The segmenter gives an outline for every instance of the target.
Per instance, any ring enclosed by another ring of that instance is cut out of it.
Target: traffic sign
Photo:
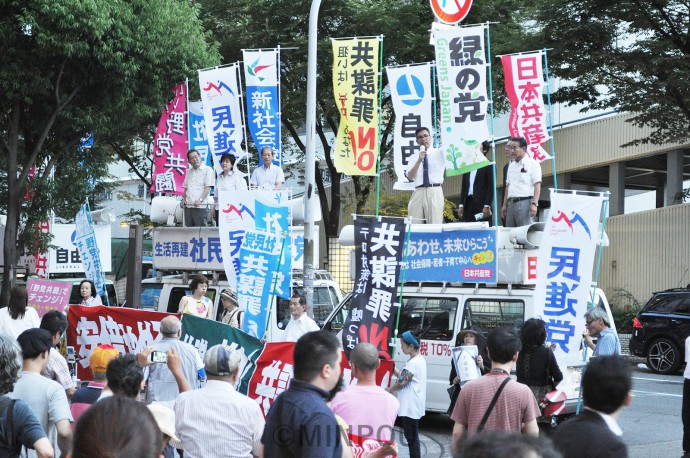
[[[442,22],[448,24],[456,24],[466,17],[472,5],[472,0],[430,0],[430,3],[432,10],[437,18]]]

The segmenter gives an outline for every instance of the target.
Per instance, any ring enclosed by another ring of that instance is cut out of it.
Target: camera
[[[68,364],[75,364],[76,362],[76,357],[75,350],[73,346],[66,346],[67,354],[66,360]]]
[[[166,352],[156,350],[152,352],[150,356],[150,360],[155,363],[166,363],[167,361],[167,356]]]

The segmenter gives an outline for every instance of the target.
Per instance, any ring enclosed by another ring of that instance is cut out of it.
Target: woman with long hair
[[[20,285],[16,285],[11,288],[10,295],[9,306],[5,308],[0,309],[0,333],[11,336],[15,339],[24,331],[31,328],[38,328],[40,325],[40,319],[35,309],[28,306],[28,296],[26,287]]]

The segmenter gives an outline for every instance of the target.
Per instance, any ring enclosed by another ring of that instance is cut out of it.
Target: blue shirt
[[[268,412],[266,423],[261,440],[264,446],[264,456],[271,457],[314,457],[323,458],[330,457],[339,458],[342,454],[342,447],[340,430],[333,413],[328,407],[325,400],[329,396],[328,392],[309,383],[293,379],[288,390],[278,396]]]
[[[28,448],[33,448],[33,444],[43,437],[47,437],[40,423],[28,404],[21,400],[17,400],[14,406],[13,413],[12,432],[13,438],[9,437],[9,430],[7,422],[8,412],[10,401],[9,397],[2,395],[0,399],[0,457],[16,456],[11,452],[18,451],[22,445]],[[9,450],[9,443],[14,443],[14,450]]]
[[[599,333],[597,344],[593,352],[592,356],[619,355],[621,354],[621,347],[619,339],[616,332],[612,328],[607,328]]]

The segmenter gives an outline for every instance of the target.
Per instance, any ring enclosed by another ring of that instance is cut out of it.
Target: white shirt
[[[607,425],[611,432],[618,436],[622,436],[623,434],[622,430],[615,419],[610,415],[604,413],[587,407],[586,405],[584,408],[601,416]]]
[[[442,184],[444,180],[445,168],[445,161],[442,150],[438,148],[431,147],[427,152],[428,163],[429,167],[429,176],[430,184]],[[422,186],[423,184],[423,163],[420,163],[414,180],[412,180],[415,187]],[[414,166],[419,158],[419,152],[412,156],[406,171],[406,176]]]
[[[11,316],[9,312],[9,307],[0,308],[0,333],[13,337],[15,339],[24,331],[31,328],[36,328],[40,327],[40,319],[35,309],[31,306],[27,306],[24,316],[15,320]]]
[[[186,203],[191,205],[195,201],[200,199],[203,194],[206,187],[212,187],[214,184],[214,172],[212,168],[202,163],[197,170],[192,167],[188,168],[183,183],[186,194]],[[212,203],[212,198],[210,195],[206,197],[205,203]]]
[[[305,313],[303,313],[301,317],[298,319],[291,318],[285,330],[285,341],[290,341],[295,342],[303,335],[309,332],[316,331],[320,329],[316,322]]]
[[[247,184],[246,182],[239,172],[237,172],[233,169],[228,172],[227,176],[222,173],[218,174],[216,185],[216,192],[223,190],[234,190],[247,189]]]
[[[285,182],[285,178],[283,170],[279,167],[272,163],[266,169],[264,166],[256,168],[251,175],[250,184],[261,189],[275,190],[277,184],[281,184]]]
[[[79,305],[92,306],[94,306],[103,305],[100,296],[91,296],[87,298],[82,298],[82,299]]]
[[[690,335],[685,341],[685,354],[686,362],[687,364],[683,375],[685,379],[690,379]]]
[[[400,405],[399,416],[405,416],[414,419],[420,419],[425,413],[427,371],[426,370],[426,363],[423,357],[418,354],[407,362],[402,370],[407,370],[413,374],[412,380],[400,390],[396,392]]]
[[[542,181],[542,175],[541,166],[526,154],[520,161],[515,160],[510,162],[507,174],[508,194],[508,198],[519,197],[533,197],[534,193],[534,185]],[[525,172],[521,172],[524,168]]]

